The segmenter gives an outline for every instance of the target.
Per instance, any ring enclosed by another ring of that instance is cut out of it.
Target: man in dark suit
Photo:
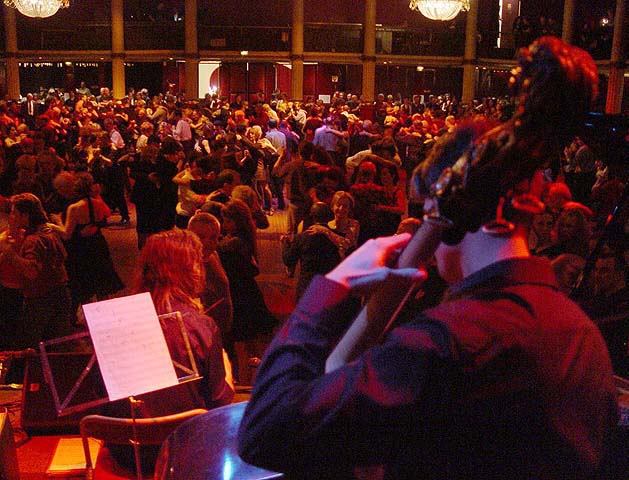
[[[22,115],[26,124],[31,130],[35,128],[35,120],[39,113],[39,105],[37,101],[37,95],[35,94],[27,93],[26,100],[22,103],[21,110]]]

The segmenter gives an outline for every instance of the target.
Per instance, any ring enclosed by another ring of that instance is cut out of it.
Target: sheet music
[[[83,305],[84,312],[105,386],[111,401],[157,390],[179,384],[159,320],[149,293],[143,293],[124,297]]]

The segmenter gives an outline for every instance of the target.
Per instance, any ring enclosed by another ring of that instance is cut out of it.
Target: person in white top
[[[190,119],[183,115],[183,111],[179,109],[174,111],[175,127],[173,133],[173,137],[181,143],[187,159],[194,148],[194,142],[192,137],[192,133],[190,125]]]

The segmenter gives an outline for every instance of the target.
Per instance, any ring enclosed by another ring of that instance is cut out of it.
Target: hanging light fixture
[[[446,21],[451,20],[457,16],[460,11],[468,11],[470,7],[469,0],[410,0],[409,9],[418,11],[428,18],[434,20]]]
[[[4,0],[4,4],[10,7],[16,8],[19,12],[28,17],[41,18],[49,17],[55,14],[59,9],[68,7],[70,0]]]

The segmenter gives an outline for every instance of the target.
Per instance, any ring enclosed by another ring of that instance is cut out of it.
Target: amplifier
[[[107,395],[97,362],[77,388],[77,382],[93,354],[89,353],[69,352],[71,353],[48,353],[47,358],[51,374],[63,412],[59,414],[54,400],[52,385],[48,383],[43,368],[41,355],[34,355],[26,358],[22,395],[21,425],[30,434],[74,434],[79,433],[79,421],[85,415],[102,413],[102,405],[84,408],[85,404],[95,404],[99,400],[106,399]],[[66,405],[62,405],[74,388],[76,390]],[[72,412],[66,416],[65,412]]]

